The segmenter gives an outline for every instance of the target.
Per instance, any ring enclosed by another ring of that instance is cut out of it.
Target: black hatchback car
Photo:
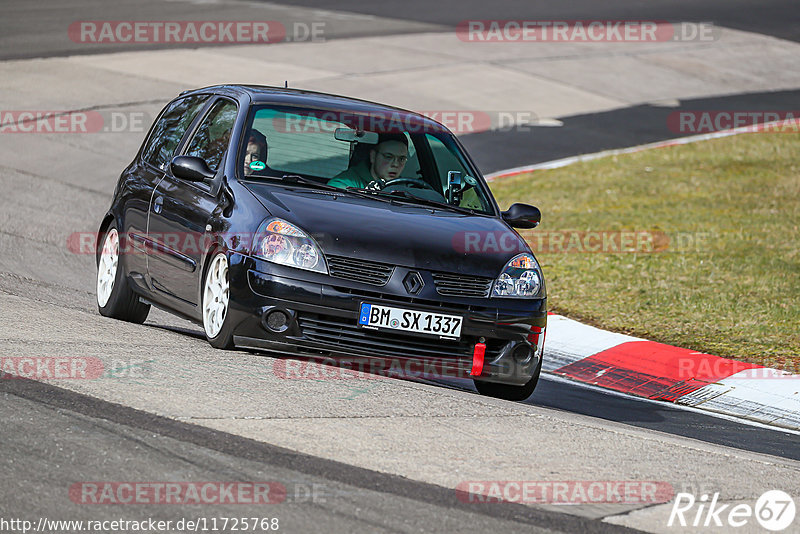
[[[527,244],[512,227],[533,228],[540,222],[539,209],[518,203],[501,213],[477,167],[453,134],[442,125],[419,114],[366,101],[306,91],[268,87],[223,85],[185,92],[167,105],[155,121],[138,154],[120,176],[111,206],[99,226],[97,298],[101,315],[143,323],[152,304],[203,325],[209,343],[218,348],[238,347],[346,359],[356,357],[372,361],[421,362],[471,378],[480,393],[515,400],[527,398],[536,386],[541,368],[547,314],[545,284],[540,267]]]

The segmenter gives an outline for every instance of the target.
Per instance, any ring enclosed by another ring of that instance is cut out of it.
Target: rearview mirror
[[[511,226],[517,228],[535,228],[541,222],[541,211],[536,207],[519,203],[514,203],[508,210],[501,213],[503,219]]]
[[[192,182],[200,182],[214,178],[215,174],[208,166],[204,159],[194,156],[177,156],[172,159],[170,165],[171,172],[174,176],[181,179]]]
[[[334,135],[335,139],[342,141],[363,143],[368,144],[377,144],[379,139],[378,133],[374,132],[350,129],[351,128],[335,128]]]

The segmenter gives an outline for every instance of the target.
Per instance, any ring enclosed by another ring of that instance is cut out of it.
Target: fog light
[[[263,322],[267,329],[276,333],[282,333],[288,329],[289,321],[290,320],[287,314],[281,310],[273,310],[266,314]]]

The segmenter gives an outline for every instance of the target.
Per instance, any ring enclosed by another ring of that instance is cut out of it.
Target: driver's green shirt
[[[365,160],[353,167],[345,170],[333,177],[328,183],[328,185],[341,188],[353,187],[363,189],[374,180],[367,161]]]

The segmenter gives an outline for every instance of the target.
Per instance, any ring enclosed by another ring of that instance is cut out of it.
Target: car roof
[[[230,96],[249,96],[253,104],[270,103],[316,109],[342,111],[362,114],[371,113],[391,114],[396,113],[412,116],[417,124],[424,123],[437,126],[436,130],[443,128],[448,131],[442,124],[424,115],[404,109],[355,98],[307,90],[257,85],[232,85],[226,84],[185,91],[181,95],[196,93],[207,93],[226,94]]]

